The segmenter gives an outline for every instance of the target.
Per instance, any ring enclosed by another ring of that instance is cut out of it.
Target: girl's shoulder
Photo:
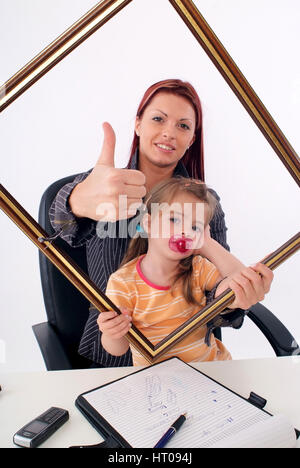
[[[193,266],[193,267],[197,267],[196,266],[201,264],[202,263],[206,260],[205,258],[198,254],[199,255],[194,255],[193,258],[192,262]]]
[[[204,257],[199,256],[201,255],[196,255],[193,259],[193,274],[192,276],[195,287],[199,286],[203,292],[207,290],[210,291],[215,285],[219,278],[220,274],[214,264]]]
[[[195,255],[193,258],[192,262],[193,268],[193,273],[196,274],[200,272],[202,270],[210,269],[211,268],[215,268],[215,267],[209,260],[204,257],[203,257],[200,255]]]
[[[192,264],[193,274],[194,278],[197,277],[202,268],[203,268],[205,260],[201,255],[195,255],[194,257],[193,255]]]

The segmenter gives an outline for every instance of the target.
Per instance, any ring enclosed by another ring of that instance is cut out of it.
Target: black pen
[[[182,425],[186,420],[186,413],[184,413],[177,419],[167,431],[155,445],[154,448],[161,448],[165,446],[166,444],[180,428]]]

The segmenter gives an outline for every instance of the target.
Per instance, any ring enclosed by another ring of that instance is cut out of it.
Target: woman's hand
[[[235,294],[235,300],[227,307],[231,309],[240,308],[244,310],[248,309],[253,305],[263,300],[266,293],[268,293],[274,276],[272,271],[268,267],[261,263],[257,263],[256,265],[243,269],[238,273],[236,273],[225,279],[218,286],[216,293],[216,297],[217,297],[228,288],[232,289]]]
[[[146,195],[145,181],[145,175],[140,171],[136,170],[115,168],[114,161],[115,144],[116,140],[114,131],[108,122],[103,124],[104,138],[101,154],[94,168],[85,180],[77,185],[73,190],[69,199],[69,204],[74,215],[78,217],[86,217],[97,221],[110,222],[114,222],[120,219],[126,219],[135,215],[139,206],[142,204],[142,198]]]
[[[132,320],[130,311],[125,308],[121,309],[122,315],[117,314],[117,312],[113,311],[106,311],[99,314],[97,321],[99,328],[103,335],[107,336],[109,338],[114,340],[118,340],[127,334],[127,333],[131,327]]]

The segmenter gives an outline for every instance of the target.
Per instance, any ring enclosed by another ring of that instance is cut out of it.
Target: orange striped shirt
[[[107,285],[106,294],[119,308],[127,307],[132,313],[133,324],[155,345],[199,311],[199,307],[186,301],[183,295],[181,280],[172,288],[153,284],[143,275],[140,265],[143,255],[129,262],[111,275]],[[160,360],[164,360],[173,356],[177,356],[186,362],[225,360],[231,359],[231,355],[220,341],[212,335],[209,348],[204,341],[207,327],[203,326],[198,328],[178,343],[163,355]],[[213,289],[220,274],[214,265],[206,259],[196,254],[193,259],[193,265],[192,284],[194,296],[204,308],[206,304],[205,291]],[[135,348],[131,347],[134,365],[148,365],[147,361]]]

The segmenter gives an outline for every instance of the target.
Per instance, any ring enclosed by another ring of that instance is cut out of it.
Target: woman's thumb
[[[96,164],[97,165],[103,165],[111,167],[115,167],[114,162],[114,158],[116,139],[115,133],[112,127],[108,122],[104,122],[102,126],[104,133],[104,138],[101,151],[100,156]]]

